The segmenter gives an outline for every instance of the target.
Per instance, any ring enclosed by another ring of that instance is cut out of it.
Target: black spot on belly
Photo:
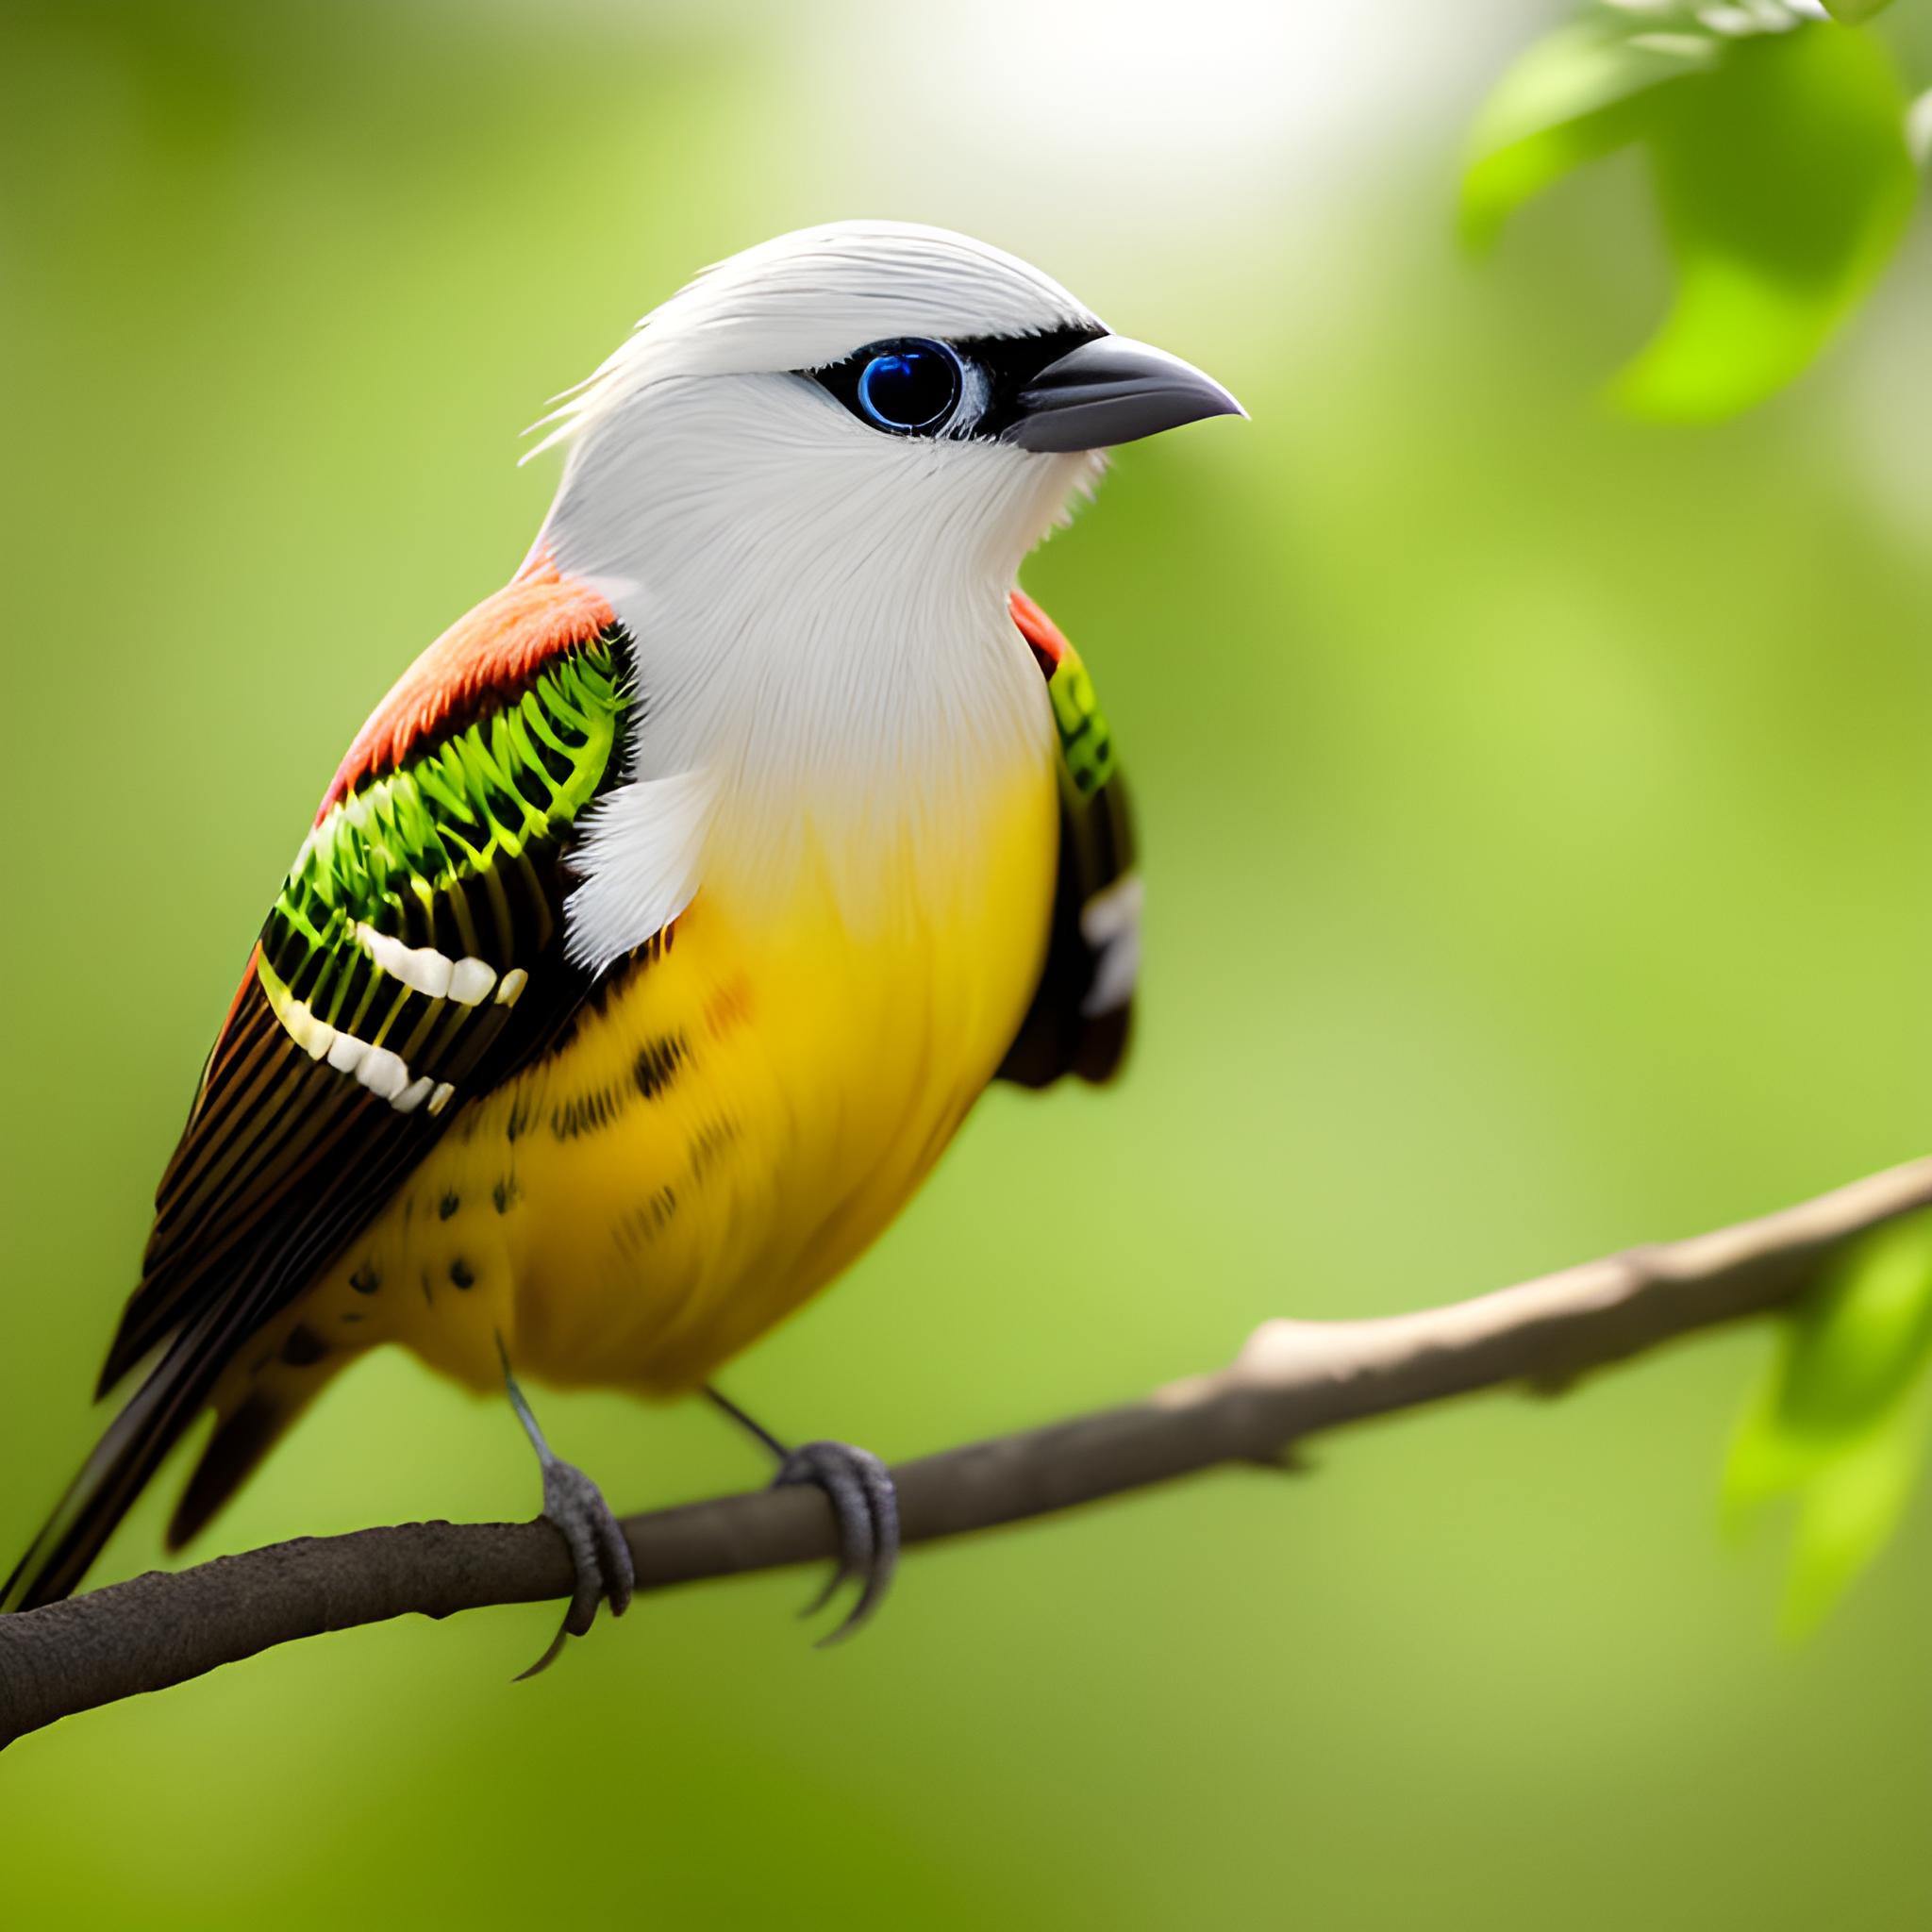
[[[474,1271],[464,1258],[459,1257],[452,1260],[448,1270],[450,1280],[457,1289],[466,1291],[473,1287],[476,1278]]]
[[[298,1324],[289,1334],[279,1353],[280,1361],[291,1367],[305,1367],[312,1365],[329,1353],[329,1346],[322,1338],[305,1324]]]
[[[682,1032],[647,1041],[638,1054],[633,1068],[633,1079],[639,1093],[647,1101],[655,1099],[672,1085],[689,1056],[688,1038]]]
[[[666,1232],[673,1224],[679,1211],[680,1204],[676,1189],[667,1185],[653,1191],[649,1196],[638,1201],[619,1217],[614,1231],[620,1249],[633,1257]]]
[[[457,1213],[460,1206],[460,1197],[453,1191],[447,1191],[441,1197],[438,1204],[438,1213],[441,1220],[447,1221]]]
[[[519,1098],[512,1104],[507,1119],[505,1131],[507,1141],[514,1143],[528,1127],[532,1114],[523,1099]]]
[[[380,1276],[370,1262],[366,1260],[350,1274],[349,1284],[356,1292],[362,1295],[374,1295],[380,1289]]]
[[[722,1117],[704,1124],[692,1137],[689,1144],[690,1174],[693,1183],[702,1183],[737,1139],[739,1131],[736,1121]]]
[[[495,1211],[500,1215],[507,1214],[521,1197],[521,1191],[514,1175],[507,1175],[493,1184],[491,1197]]]
[[[552,1110],[549,1124],[554,1137],[562,1141],[598,1131],[610,1124],[623,1112],[627,1097],[617,1089],[607,1087],[590,1090],[564,1102]]]

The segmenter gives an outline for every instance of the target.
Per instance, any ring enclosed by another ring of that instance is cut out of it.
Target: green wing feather
[[[306,840],[264,926],[235,1015],[214,1051],[177,1153],[161,1183],[142,1275],[103,1374],[105,1387],[192,1310],[198,1292],[245,1249],[275,1277],[285,1272],[280,1257],[259,1252],[292,1234],[291,1214],[315,1232],[291,1251],[308,1276],[380,1206],[396,1154],[412,1166],[437,1137],[433,1123],[449,1100],[491,1086],[551,1033],[586,990],[562,955],[563,858],[570,831],[619,766],[628,690],[621,639],[606,632],[549,662],[522,693],[425,745],[395,771],[367,781],[335,803]],[[370,937],[489,969],[487,991],[475,1002],[414,986],[382,964]],[[372,1048],[392,1056],[408,1084],[366,1084]]]
[[[997,1077],[1024,1086],[1041,1088],[1069,1074],[1090,1082],[1106,1082],[1116,1074],[1124,1056],[1131,1027],[1132,950],[1138,943],[1138,891],[1132,815],[1112,737],[1093,683],[1076,652],[1060,641],[1061,656],[1049,674],[1048,691],[1059,741],[1060,795],[1058,872],[1047,959],[1026,1017]]]
[[[104,1391],[158,1345],[164,1349],[0,1593],[0,1610],[30,1607],[68,1593],[251,1333],[299,1294],[379,1208],[442,1133],[450,1098],[486,1091],[555,1041],[592,984],[565,956],[562,923],[571,841],[587,807],[620,776],[630,689],[627,643],[609,627],[566,641],[512,689],[496,688],[424,733],[396,768],[364,778],[332,803],[304,843],[272,908],[162,1183],[142,1272],[103,1370]],[[470,962],[469,997],[413,984],[382,964],[385,946]],[[175,1524],[175,1539],[208,1512],[205,1494]],[[371,1080],[392,1058],[408,1075]]]
[[[338,802],[307,841],[272,911],[263,938],[263,956],[296,997],[337,1025],[346,1012],[363,1018],[375,972],[358,929],[367,926],[408,946],[485,960],[502,971],[552,940],[558,916],[543,866],[558,838],[601,789],[615,758],[625,708],[616,637],[608,633],[546,668],[514,704],[490,713]]]

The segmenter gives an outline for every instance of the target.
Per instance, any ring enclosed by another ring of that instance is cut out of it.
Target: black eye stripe
[[[820,369],[798,372],[825,389],[868,427],[894,435],[935,436],[944,434],[953,413],[951,406],[933,423],[883,422],[867,408],[860,394],[860,383],[874,358],[903,350],[942,348],[983,377],[986,391],[985,405],[966,433],[974,440],[993,440],[1018,417],[1018,395],[1039,372],[1075,348],[1107,333],[1096,325],[1017,336],[996,336],[958,339],[941,344],[918,338],[891,338],[863,345],[839,362]]]
[[[1076,348],[1108,333],[1106,329],[1096,325],[1019,336],[972,338],[955,341],[952,346],[963,358],[978,364],[991,378],[995,391],[1024,386],[1041,370]]]

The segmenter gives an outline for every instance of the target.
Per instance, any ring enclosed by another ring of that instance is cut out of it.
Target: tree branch
[[[1329,1427],[1509,1382],[1561,1390],[1582,1374],[1699,1329],[1771,1310],[1799,1296],[1832,1252],[1861,1232],[1932,1203],[1932,1158],[1890,1170],[1759,1220],[1662,1246],[1635,1249],[1471,1300],[1416,1313],[1348,1323],[1265,1323],[1228,1368],[1158,1391],[1144,1401],[926,1457],[895,1469],[906,1541],[927,1541],[1053,1512],[1230,1462],[1275,1461],[1295,1440]],[[62,1603],[0,1619],[0,1744],[79,1710],[184,1681],[288,1641],[413,1613],[441,1617],[467,1608],[566,1597],[573,1579],[562,1542],[542,1521],[520,1524],[416,1524],[286,1542],[170,1574],[153,1573]],[[830,1557],[835,1541],[825,1499],[811,1490],[758,1491],[633,1517],[624,1524],[642,1590]]]

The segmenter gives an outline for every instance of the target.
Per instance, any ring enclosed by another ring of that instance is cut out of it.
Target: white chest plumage
[[[859,428],[827,437],[830,398],[793,378],[743,377],[741,406],[762,439],[753,457],[728,434],[737,411],[709,394],[696,421],[688,383],[647,389],[619,409],[651,410],[653,439],[609,432],[576,450],[543,538],[564,574],[601,591],[633,638],[638,689],[628,781],[592,814],[579,858],[587,881],[570,906],[572,952],[583,963],[602,966],[644,941],[704,889],[728,890],[741,905],[780,907],[807,865],[822,868],[843,918],[859,932],[949,892],[948,872],[991,802],[1052,770],[1054,733],[1041,676],[1007,608],[1018,559],[1093,461],[1084,456],[1015,466],[1008,450],[908,441],[887,447]]]

